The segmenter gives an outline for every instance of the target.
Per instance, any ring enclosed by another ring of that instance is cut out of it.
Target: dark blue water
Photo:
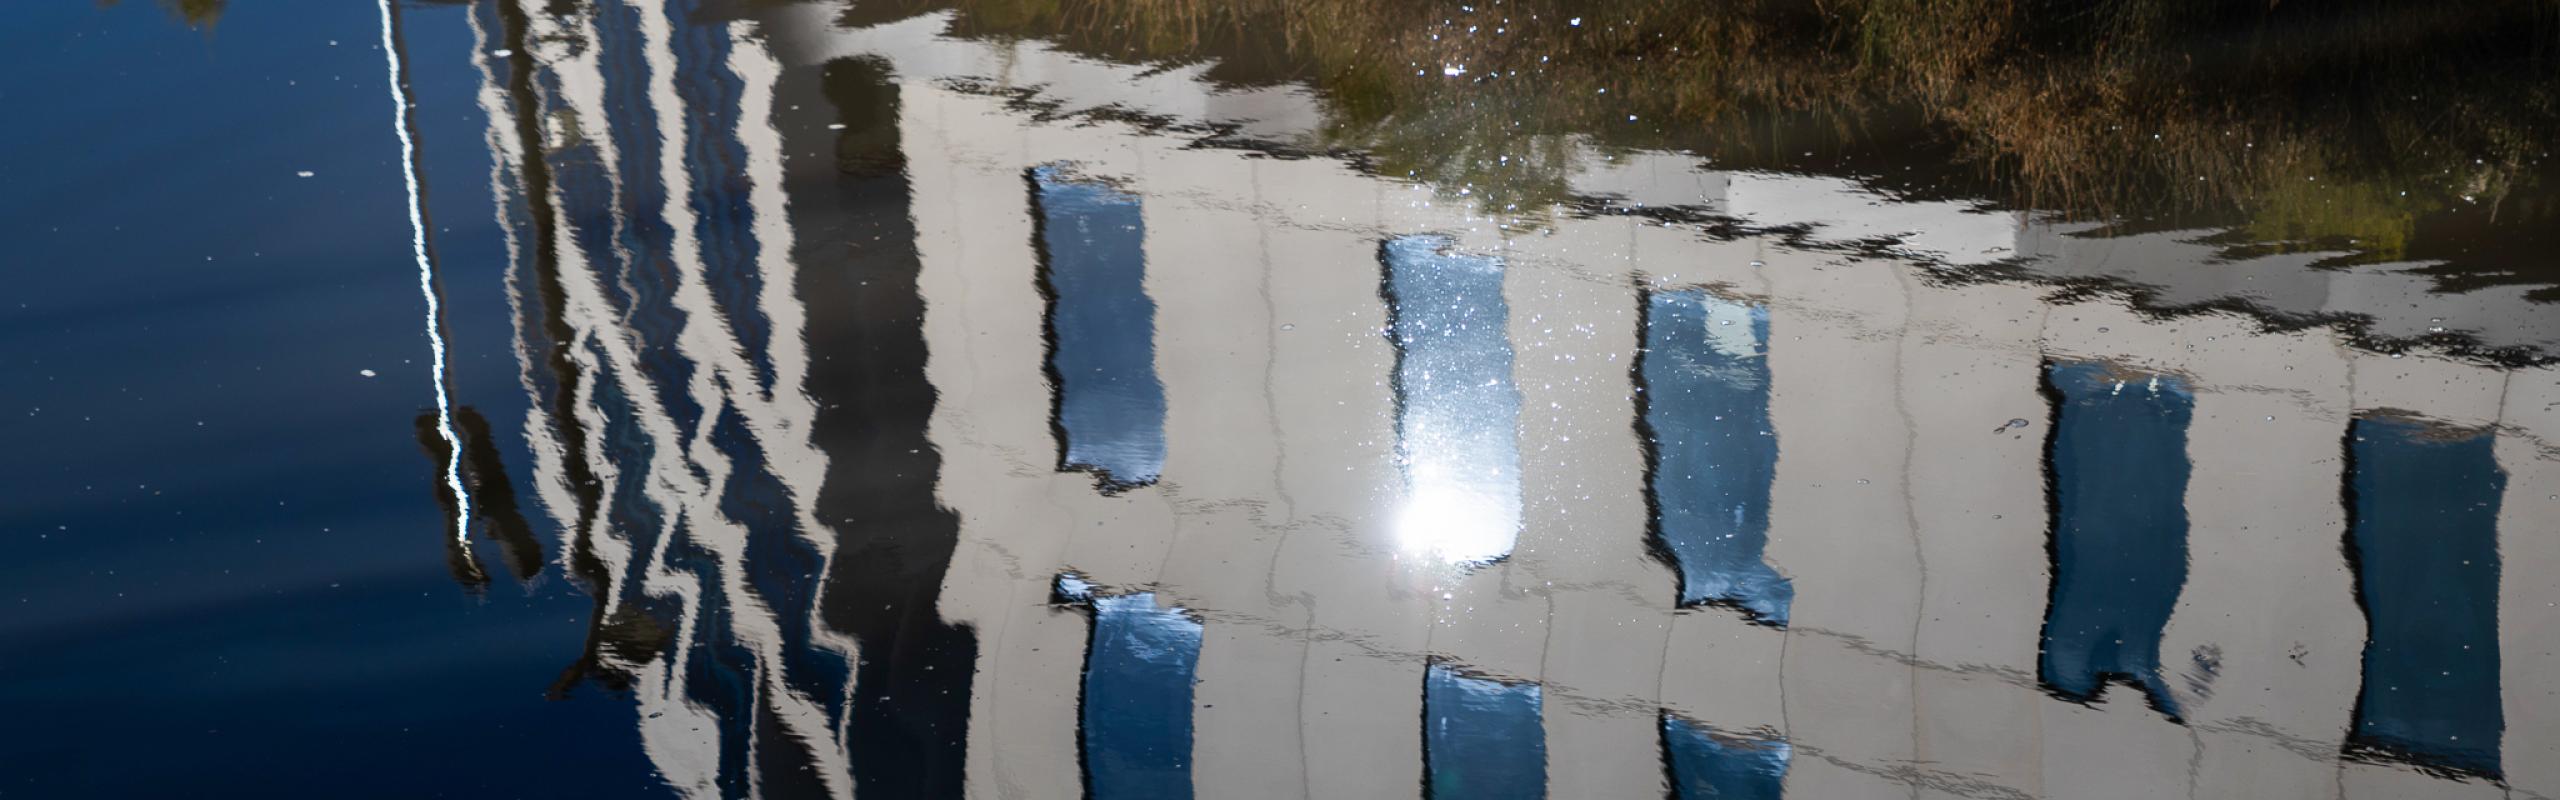
[[[518,580],[524,553],[488,553],[486,591],[465,591],[449,571],[437,458],[422,450],[415,423],[435,397],[377,8],[364,2],[233,8],[213,30],[188,29],[149,3],[12,6],[0,38],[11,58],[0,84],[12,123],[0,126],[0,211],[14,287],[0,311],[0,393],[10,404],[0,434],[13,456],[0,471],[0,525],[16,553],[0,570],[0,706],[23,723],[0,735],[0,792],[33,798],[173,795],[318,796],[650,795],[664,789],[633,737],[592,735],[627,726],[628,701],[589,692],[551,700],[544,690],[576,654],[590,599],[558,574]],[[502,246],[493,222],[470,33],[457,12],[406,15],[426,170],[440,249],[453,383],[493,441],[517,442],[525,410],[509,336]],[[531,471],[522,446],[474,462],[519,481]]]

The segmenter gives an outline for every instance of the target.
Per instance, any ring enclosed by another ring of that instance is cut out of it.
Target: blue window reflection
[[[1792,755],[1792,747],[1783,740],[1734,735],[1667,713],[1662,716],[1663,736],[1675,800],[1703,800],[1707,798],[1731,798],[1737,800],[1775,800],[1782,796],[1784,780]]]
[[[1106,494],[1156,482],[1165,457],[1164,420],[1167,400],[1154,366],[1155,304],[1145,291],[1144,233],[1138,198],[1097,180],[1077,177],[1063,164],[1030,169],[1041,269],[1039,282],[1048,301],[1045,332],[1050,338],[1047,366],[1053,389],[1053,426],[1061,442],[1061,470],[1091,471]]]
[[[1736,606],[1757,620],[1784,626],[1793,596],[1793,585],[1762,560],[1768,537],[1771,489],[1779,449],[1769,419],[1770,375],[1766,352],[1770,324],[1765,306],[1725,300],[1701,290],[1649,293],[1644,302],[1644,348],[1639,358],[1641,425],[1651,446],[1647,486],[1655,509],[1652,544],[1678,568],[1681,604],[1715,603]]]
[[[1513,352],[1508,336],[1502,265],[1497,259],[1454,253],[1447,237],[1405,235],[1382,245],[1391,340],[1398,358],[1393,383],[1398,406],[1398,453],[1406,477],[1407,499],[1396,524],[1398,542],[1407,552],[1451,563],[1481,563],[1507,556],[1515,545],[1521,513],[1517,437],[1520,398],[1513,381]]]
[[[1502,681],[1466,675],[1449,665],[1434,663],[1427,672],[1425,692],[1425,752],[1427,797],[1437,800],[1506,800],[1545,797],[1545,747],[1541,717],[1541,688],[1535,683]]]
[[[2195,398],[2185,381],[2179,377],[2134,372],[2094,362],[2050,365],[2046,387],[2057,406],[2047,456],[2052,492],[2052,585],[2040,659],[2040,680],[2059,696],[2084,701],[2096,698],[2109,680],[2127,680],[2144,690],[2155,707],[2174,718],[2180,713],[2164,678],[2159,652],[2161,638],[2186,580],[2188,521],[2184,500],[2191,469],[2185,449]]]
[[[2501,775],[2500,740],[2504,727],[2497,603],[2502,570],[2495,537],[2506,477],[2495,461],[2493,435],[2487,430],[2450,428],[2404,418],[2359,418],[2350,428],[2350,549],[2369,632],[2363,659],[2363,684],[2348,745],[2350,753],[2391,758],[2448,771],[2494,777]]]
[[[1088,797],[1104,800],[1192,798],[1191,763],[1193,690],[1203,631],[1202,624],[1180,608],[1159,608],[1152,593],[1101,596],[1075,575],[1061,575],[1057,594],[1066,601],[1088,603],[1094,615],[1086,658],[1081,709],[1081,742]]]

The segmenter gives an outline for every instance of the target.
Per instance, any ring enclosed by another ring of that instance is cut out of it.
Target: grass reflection
[[[849,10],[857,24],[955,7],[955,36],[1041,39],[1083,55],[1150,63],[1212,62],[1210,79],[1245,86],[1297,80],[1318,87],[1328,110],[1318,146],[1367,153],[1378,172],[1413,177],[1495,213],[1529,214],[1566,198],[1580,143],[1693,151],[1723,166],[1849,174],[1899,194],[1975,197],[2143,227],[2215,225],[2239,231],[2247,251],[2351,251],[2348,262],[2404,259],[2431,218],[2470,217],[2521,230],[2546,221],[2547,149],[2560,107],[2560,84],[2548,80],[2560,34],[2560,6],[2543,0],[2483,0],[2417,5],[2365,0],[2323,4],[2232,4],[2187,0],[1835,0],[1823,3],[1648,0],[1495,0],[1480,5],[1329,0],[898,0]]]

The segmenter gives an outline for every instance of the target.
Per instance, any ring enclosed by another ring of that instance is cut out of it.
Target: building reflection
[[[536,399],[527,430],[536,450],[536,485],[566,530],[567,567],[599,600],[586,652],[555,692],[592,680],[636,696],[643,744],[669,784],[688,795],[944,795],[957,792],[974,640],[967,629],[940,623],[933,608],[958,523],[933,501],[935,454],[922,437],[930,409],[904,178],[895,170],[897,93],[878,63],[853,61],[785,71],[749,23],[708,22],[692,3],[594,3],[563,14],[510,2],[474,6],[481,47],[503,228],[510,236],[524,386]],[[840,157],[784,161],[784,152],[833,151]]]
[[[560,528],[559,562],[598,600],[588,645],[557,690],[629,692],[643,745],[670,785],[691,796],[1711,797],[2461,796],[2560,792],[2560,772],[2520,755],[2560,747],[2560,709],[2515,689],[2560,677],[2560,623],[2497,613],[2560,600],[2497,569],[2560,553],[2526,535],[2558,518],[2560,391],[2550,372],[2367,352],[2327,330],[2273,332],[2238,314],[2158,320],[2105,296],[2052,297],[2031,282],[1933,279],[1946,268],[1638,214],[1565,214],[1531,230],[1339,161],[1212,146],[1137,110],[1189,103],[1187,119],[1265,121],[1287,115],[1292,99],[1013,43],[942,37],[936,15],[843,29],[825,6],[714,8],[633,0],[553,12],[509,1],[475,5],[528,417],[533,492]],[[1627,197],[1680,196],[1774,219],[1816,214],[1840,197],[1784,176],[1720,176],[1669,157],[1582,175]]]

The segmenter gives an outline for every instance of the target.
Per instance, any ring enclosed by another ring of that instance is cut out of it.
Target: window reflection
[[[1067,165],[1053,164],[1030,169],[1041,288],[1048,301],[1045,332],[1050,339],[1047,365],[1054,395],[1053,425],[1061,443],[1060,469],[1091,471],[1104,492],[1113,493],[1156,482],[1165,457],[1163,423],[1167,402],[1154,365],[1154,301],[1146,294],[1143,222],[1138,198],[1096,179],[1076,176]]]
[[[1393,385],[1398,406],[1398,452],[1408,492],[1395,524],[1398,543],[1406,553],[1448,563],[1483,563],[1509,555],[1516,541],[1521,511],[1516,427],[1520,400],[1512,379],[1513,353],[1507,330],[1509,311],[1503,295],[1503,267],[1498,259],[1455,253],[1446,237],[1421,235],[1395,238],[1382,245],[1390,338],[1397,354]]]
[[[1082,687],[1081,742],[1088,797],[1104,800],[1173,799],[1191,797],[1192,695],[1204,627],[1183,609],[1158,607],[1154,593],[1104,595],[1078,576],[1069,573],[1057,578],[1057,598],[1089,609],[1093,618]]]
[[[2501,565],[2495,537],[2507,476],[2496,464],[2490,430],[2454,428],[2410,418],[2375,416],[2355,419],[2349,434],[2349,550],[2368,627],[2363,676],[2348,746],[2349,754],[2384,757],[2447,771],[2497,777],[2501,774],[2500,743],[2503,728],[2498,603]]]
[[[1763,305],[1726,300],[1702,290],[1649,293],[1644,299],[1644,344],[1636,371],[1642,428],[1650,446],[1647,488],[1654,508],[1652,544],[1678,568],[1681,604],[1717,603],[1738,607],[1757,620],[1784,626],[1793,597],[1793,585],[1762,560],[1768,538],[1770,499],[1779,448],[1769,418],[1768,312]]]
[[[2049,365],[2045,387],[2055,407],[2047,454],[2052,522],[2052,580],[2038,675],[2046,688],[2067,699],[2094,700],[2111,680],[2128,681],[2145,692],[2154,707],[2175,718],[2179,713],[2162,671],[2159,643],[2186,580],[2188,518],[2184,499],[2191,466],[2186,455],[2186,434],[2193,416],[2194,396],[2183,378],[2084,362]]]
[[[1433,663],[1427,671],[1424,702],[1425,734],[1426,796],[1435,800],[1502,800],[1545,797],[1545,746],[1541,715],[1542,688],[1535,682],[1510,682],[1469,675],[1446,663]]]
[[[1733,798],[1739,800],[1774,800],[1782,796],[1785,777],[1792,755],[1792,747],[1782,739],[1731,734],[1669,713],[1662,714],[1662,732],[1675,800],[1702,800],[1706,798]]]

